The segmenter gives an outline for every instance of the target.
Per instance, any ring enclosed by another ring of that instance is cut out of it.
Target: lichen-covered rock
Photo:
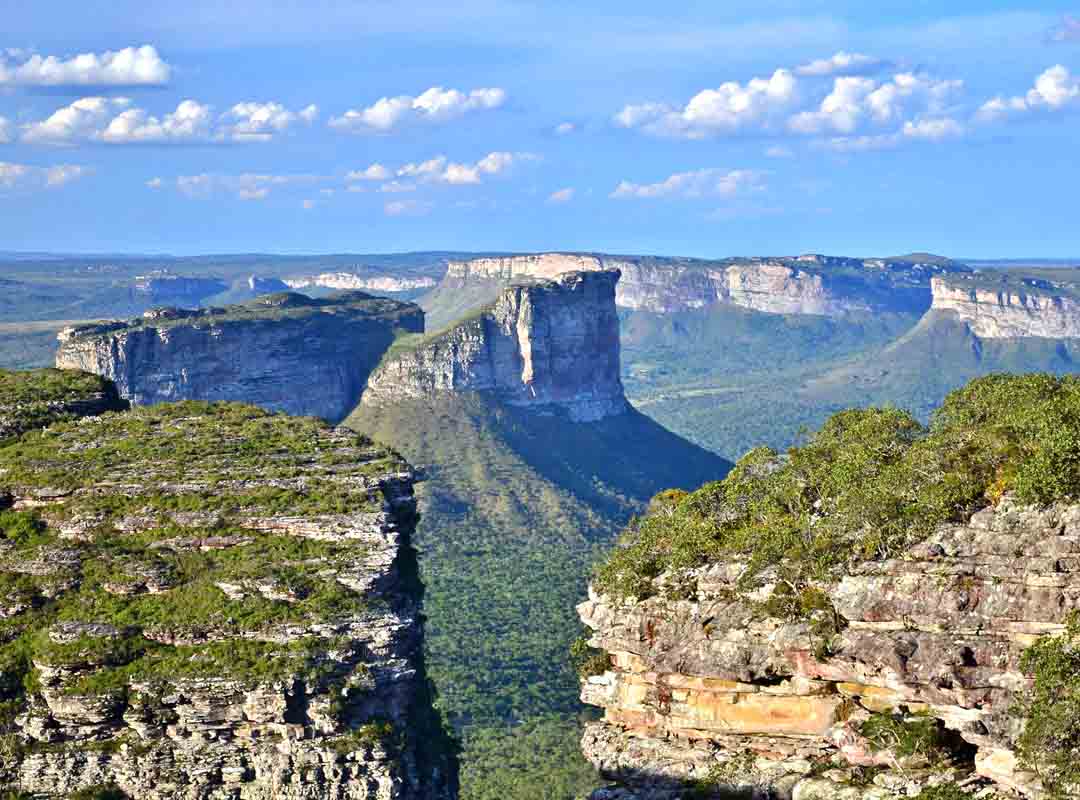
[[[795,258],[758,258],[707,260],[681,258],[658,258],[565,253],[545,253],[528,255],[480,258],[450,262],[442,286],[446,289],[462,289],[480,282],[504,283],[519,278],[552,279],[567,271],[618,270],[623,274],[616,291],[616,302],[623,307],[660,313],[671,313],[727,304],[769,313],[838,316],[852,312],[877,311],[926,311],[931,301],[929,280],[932,275],[967,269],[961,265],[934,260],[904,259],[857,259],[808,255]]]
[[[244,305],[205,310],[155,309],[133,322],[71,327],[61,331],[57,367],[81,369],[113,380],[122,396],[137,405],[192,399],[249,402],[274,411],[318,416],[336,422],[355,407],[368,375],[400,332],[422,332],[423,312],[414,305],[352,292],[330,300],[310,299],[297,294],[284,293],[260,298]]]
[[[120,398],[114,384],[98,376],[76,371],[44,369],[31,371],[14,371],[0,370],[0,445],[29,430],[44,427],[55,422],[127,409],[128,404]]]
[[[984,275],[969,276],[954,275],[934,278],[932,282],[933,299],[932,308],[936,311],[951,312],[967,325],[976,336],[989,339],[1026,337],[1063,338],[1080,338],[1080,304],[1075,287],[1059,285],[1040,279],[999,279]]]
[[[114,784],[131,798],[210,800],[286,800],[315,797],[354,800],[446,800],[456,796],[454,764],[431,706],[423,665],[418,576],[409,537],[416,520],[411,471],[396,455],[351,432],[333,430],[318,420],[271,415],[252,406],[190,402],[166,404],[51,426],[0,450],[0,486],[12,505],[0,518],[0,697],[6,710],[0,722],[0,784],[42,797],[65,797],[82,788]]]
[[[418,341],[391,354],[371,376],[361,403],[377,405],[415,397],[430,397],[441,392],[485,391],[494,393],[512,405],[563,409],[574,421],[592,421],[623,413],[628,409],[620,377],[619,324],[614,299],[619,272],[570,272],[553,281],[543,281],[504,288],[495,303],[449,330]]]
[[[671,599],[669,591],[639,602],[621,602],[594,593],[577,610],[592,634],[590,643],[610,656],[610,668],[583,681],[582,700],[604,709],[604,720],[588,726],[583,742],[584,753],[606,775],[637,789],[641,798],[669,798],[654,786],[704,778],[740,754],[750,754],[754,766],[733,776],[795,800],[817,797],[887,798],[907,796],[906,789],[877,784],[869,794],[842,788],[828,777],[808,778],[812,764],[831,759],[856,767],[894,764],[897,754],[870,745],[859,726],[875,712],[910,714],[940,721],[959,749],[970,748],[975,774],[1027,797],[1041,797],[1038,779],[1020,766],[1015,749],[1024,721],[1016,706],[1030,683],[1020,668],[1020,654],[1040,636],[1063,633],[1069,612],[1080,609],[1080,506],[1059,504],[1044,508],[1021,505],[1008,496],[973,515],[967,523],[939,525],[934,534],[899,558],[861,562],[838,580],[819,586],[847,625],[825,639],[811,622],[772,618],[763,602],[773,585],[745,589],[738,581],[748,564],[728,560],[678,576],[676,585],[690,588],[691,600]],[[939,780],[941,768],[925,775]]]

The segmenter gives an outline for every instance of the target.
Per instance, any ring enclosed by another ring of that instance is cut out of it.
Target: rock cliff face
[[[158,309],[133,322],[74,327],[61,331],[56,366],[84,370],[112,379],[123,397],[136,405],[191,399],[244,401],[272,410],[313,415],[338,422],[356,405],[368,375],[399,332],[422,332],[424,314],[416,306],[352,292],[330,300],[316,300],[289,293],[268,296],[240,306],[198,311]]]
[[[1059,338],[1080,338],[1080,301],[1070,288],[1057,286],[1049,281],[1034,279],[995,280],[983,275],[975,277],[953,276],[932,280],[934,310],[952,312],[968,325],[974,334],[982,338],[1013,338],[1028,337]]]
[[[140,301],[155,304],[173,304],[188,307],[198,306],[203,300],[230,288],[225,281],[215,278],[197,278],[167,275],[151,275],[136,278],[133,287],[133,293]]]
[[[693,602],[655,598],[621,605],[595,593],[577,609],[595,644],[611,658],[608,670],[583,682],[582,700],[604,709],[604,720],[589,725],[583,740],[584,754],[608,776],[633,790],[597,792],[595,798],[676,798],[690,780],[725,774],[732,785],[757,786],[755,797],[775,796],[800,800],[876,800],[907,796],[907,789],[954,776],[948,768],[917,769],[905,764],[895,748],[875,748],[859,731],[870,713],[900,711],[942,721],[956,748],[971,750],[977,775],[1030,797],[1042,796],[1037,778],[1019,767],[1015,746],[1023,723],[1016,705],[1030,681],[1019,669],[1020,653],[1042,635],[1062,633],[1069,612],[1080,607],[1080,505],[1056,505],[1046,509],[1021,506],[1007,496],[996,506],[979,511],[965,524],[948,524],[901,558],[864,564],[822,589],[848,625],[826,649],[810,624],[773,619],[761,608],[771,586],[748,595],[737,583],[747,564],[728,562],[697,570],[687,578],[697,589]],[[851,769],[874,765],[902,766],[882,773],[868,786],[858,788]],[[831,759],[847,765],[822,774],[812,766]]]
[[[492,306],[445,332],[421,340],[389,356],[372,375],[362,398],[362,404],[386,404],[402,398],[428,397],[440,392],[491,391],[512,405],[542,408],[561,407],[576,421],[592,421],[622,413],[628,409],[620,378],[619,325],[615,304],[615,288],[620,274],[614,271],[566,273],[556,280],[506,288]]]
[[[434,287],[437,282],[432,277],[398,277],[389,275],[375,276],[349,272],[330,272],[316,275],[285,279],[285,283],[291,288],[298,289],[310,287],[319,287],[344,290],[362,290],[392,292],[400,292]]]
[[[399,458],[355,434],[333,430],[317,420],[276,416],[239,404],[180,403],[56,425],[0,450],[0,485],[9,509],[0,516],[0,694],[6,711],[0,721],[0,785],[42,797],[65,797],[82,788],[113,785],[134,799],[269,800],[318,797],[363,800],[449,800],[456,795],[453,763],[440,745],[423,671],[418,579],[409,539],[415,520],[411,470]]]
[[[897,260],[864,260],[811,255],[794,258],[729,259],[720,261],[579,254],[549,253],[449,262],[443,288],[460,289],[484,282],[504,282],[523,277],[552,278],[564,272],[618,269],[623,276],[617,289],[616,302],[622,307],[660,313],[670,313],[708,307],[717,304],[728,304],[770,313],[836,316],[859,311],[924,311],[930,304],[929,276],[963,268],[958,265]]]

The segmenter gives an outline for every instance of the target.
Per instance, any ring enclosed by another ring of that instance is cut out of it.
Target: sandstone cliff
[[[613,271],[567,273],[556,279],[505,288],[492,305],[444,332],[395,348],[371,376],[361,401],[365,405],[389,404],[403,398],[430,397],[442,392],[484,391],[494,393],[512,405],[540,408],[562,408],[574,421],[591,421],[626,412],[628,408],[620,379],[619,325],[615,304],[615,289],[620,273]]]
[[[861,311],[924,311],[931,303],[929,279],[934,274],[965,269],[961,265],[937,260],[870,259],[866,260],[809,255],[792,258],[753,258],[712,261],[694,259],[559,253],[483,258],[450,262],[441,288],[459,290],[486,282],[500,283],[523,277],[552,278],[564,272],[618,269],[622,274],[615,301],[622,307],[660,313],[669,313],[727,304],[769,313],[836,316]]]
[[[0,484],[8,509],[0,514],[0,693],[5,711],[0,721],[0,784],[39,797],[66,797],[86,787],[114,786],[132,799],[269,800],[314,797],[365,800],[434,800],[456,796],[453,766],[433,719],[423,671],[418,578],[409,539],[415,520],[411,471],[397,456],[352,433],[332,430],[316,419],[279,417],[239,404],[179,403],[55,425],[0,451]]]
[[[122,397],[137,405],[189,399],[244,401],[272,410],[319,416],[332,421],[340,420],[355,406],[368,375],[399,333],[423,331],[423,314],[416,306],[352,292],[324,301],[287,293],[264,297],[243,305],[197,311],[157,309],[132,322],[73,327],[61,331],[57,367],[80,369],[114,380]]]
[[[932,282],[933,297],[932,310],[952,313],[965,322],[976,336],[992,339],[1030,337],[1057,338],[1080,338],[1080,303],[1074,287],[1061,285],[1035,278],[998,277],[982,274],[975,276],[935,277]]]
[[[352,272],[329,272],[315,275],[290,278],[284,280],[288,287],[296,289],[315,287],[343,290],[363,290],[387,292],[401,292],[434,287],[437,283],[435,279],[427,276],[413,277],[402,277],[390,275],[371,275]]]

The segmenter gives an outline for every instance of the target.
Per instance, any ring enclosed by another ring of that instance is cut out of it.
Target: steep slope
[[[394,447],[422,468],[425,478],[418,491],[421,517],[416,536],[427,593],[429,666],[444,707],[464,733],[463,796],[477,800],[500,798],[573,798],[590,785],[590,772],[573,747],[580,708],[566,650],[577,629],[571,609],[590,566],[618,530],[660,488],[724,473],[729,465],[628,408],[617,385],[618,344],[615,336],[574,336],[552,349],[544,318],[590,320],[595,333],[616,323],[612,276],[598,273],[510,289],[480,318],[391,352],[371,379],[376,388],[346,421]],[[526,368],[528,352],[534,366],[561,348],[571,372]],[[505,368],[494,372],[473,369],[477,363],[489,364],[492,353]],[[604,396],[604,415],[577,413],[596,409],[597,396]],[[606,291],[582,291],[581,279]],[[521,402],[528,386],[539,402]],[[517,774],[495,767],[516,764]],[[437,382],[436,374],[461,377]]]
[[[112,785],[131,797],[336,798],[454,798],[452,753],[443,747],[425,681],[415,559],[408,542],[416,519],[411,470],[399,457],[354,434],[333,430],[315,419],[274,416],[251,406],[186,402],[54,425],[0,449],[0,483],[8,510],[0,511],[0,580],[4,592],[0,640],[0,689],[4,700],[2,783],[38,796],[64,797],[81,788]]]
[[[399,333],[423,331],[423,313],[414,305],[351,292],[325,301],[287,293],[266,296],[248,304],[197,311],[157,309],[132,322],[81,326],[61,331],[57,367],[82,369],[114,380],[122,396],[137,405],[188,399],[244,401],[272,410],[318,416],[338,422],[354,407],[370,372]]]
[[[888,409],[839,413],[784,459],[764,449],[748,453],[724,481],[706,485],[693,494],[668,493],[634,526],[601,570],[580,612],[599,651],[584,674],[583,699],[605,709],[604,721],[590,725],[582,741],[587,755],[608,776],[634,789],[634,795],[596,794],[658,800],[684,796],[718,797],[739,787],[786,798],[882,799],[917,794],[925,798],[997,797],[987,784],[1039,798],[1075,798],[1080,786],[1074,750],[1080,741],[1080,625],[1078,419],[1080,379],[1033,375],[983,378],[950,395],[928,431],[907,413]]]

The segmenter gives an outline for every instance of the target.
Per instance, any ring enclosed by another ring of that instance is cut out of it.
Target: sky
[[[802,0],[701,2],[470,0],[327,0],[49,1],[0,0],[0,250],[157,253],[591,250],[712,257],[813,252],[875,256],[920,251],[979,258],[1080,257],[1076,188],[1080,181],[1080,2]]]

